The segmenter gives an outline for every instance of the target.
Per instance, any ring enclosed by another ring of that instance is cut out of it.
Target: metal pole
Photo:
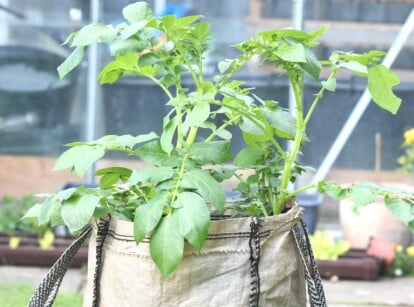
[[[293,4],[292,23],[293,28],[298,30],[302,30],[303,28],[303,20],[304,20],[303,16],[304,0],[291,0],[293,1]]]
[[[312,179],[312,183],[316,183],[324,179],[343,148],[367,107],[371,99],[371,96],[367,88],[366,88],[340,132],[336,138],[328,153],[318,169],[318,170]],[[382,64],[388,68],[392,65],[411,33],[414,27],[414,9],[413,9],[390,48],[387,54],[384,58]]]
[[[159,16],[165,9],[167,2],[167,0],[155,0],[154,5],[154,12],[156,16]]]
[[[6,11],[0,11],[0,28],[2,29],[0,32],[0,45],[7,45],[9,42],[9,16]],[[0,0],[0,4],[6,6],[9,4],[9,0]]]
[[[98,71],[98,46],[95,44],[89,47],[88,52],[88,59],[87,82],[87,99],[86,122],[86,141],[93,141],[96,137],[97,108],[99,101],[99,91],[97,79]],[[92,0],[90,10],[91,10],[90,17],[92,22],[98,22],[100,13],[99,0]],[[86,173],[86,181],[89,183],[94,183],[95,181],[94,172],[95,174],[95,165]]]
[[[292,26],[294,29],[301,30],[303,29],[303,12],[304,0],[292,0]],[[289,107],[290,113],[294,115],[296,106],[295,100],[295,96],[291,84],[289,84]],[[292,148],[293,144],[293,142],[288,142],[287,145],[289,152]]]

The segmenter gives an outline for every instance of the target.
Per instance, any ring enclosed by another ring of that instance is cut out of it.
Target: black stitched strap
[[[311,307],[326,307],[327,305],[326,301],[323,287],[320,275],[313,254],[309,239],[307,228],[304,222],[301,220],[300,224],[296,224],[293,228],[293,232],[294,236],[301,258],[304,267],[308,290],[309,299]]]
[[[96,239],[96,262],[94,274],[93,285],[93,297],[92,306],[95,307],[99,306],[100,295],[99,286],[99,282],[101,274],[102,269],[103,249],[104,242],[108,232],[110,220],[110,216],[109,219],[100,219],[97,224],[98,229]]]
[[[82,232],[80,236],[70,245],[55,263],[43,279],[28,303],[28,307],[47,307],[52,306],[64,276],[75,257],[77,253],[88,236],[92,229],[89,224]]]
[[[260,289],[259,261],[260,259],[260,230],[261,222],[257,217],[253,217],[250,225],[251,229],[249,241],[250,253],[250,260],[251,266],[250,270],[251,276],[251,284],[249,302],[250,307],[259,307]]]

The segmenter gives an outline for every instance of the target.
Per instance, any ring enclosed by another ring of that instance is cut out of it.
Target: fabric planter
[[[92,226],[92,234],[89,245],[88,270],[88,281],[83,307],[130,306],[207,306],[234,306],[306,306],[306,275],[308,282],[308,292],[312,306],[326,306],[319,274],[315,266],[310,269],[302,263],[314,264],[312,256],[304,246],[308,243],[306,239],[306,230],[301,228],[301,217],[303,210],[295,205],[286,213],[277,216],[260,219],[254,218],[247,218],[212,220],[208,236],[204,245],[199,253],[190,246],[186,246],[182,263],[165,281],[150,257],[148,238],[137,246],[133,237],[133,223],[113,218],[109,220],[100,220],[98,224]],[[36,301],[45,288],[50,288],[53,295],[53,288],[44,284],[39,287],[32,300]],[[54,300],[50,296],[42,300],[47,301]],[[44,279],[53,279],[53,272],[50,277]]]

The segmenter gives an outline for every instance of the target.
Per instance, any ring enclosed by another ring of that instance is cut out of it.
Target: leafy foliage
[[[53,229],[51,223],[47,220],[39,226],[37,220],[32,218],[22,219],[21,217],[29,211],[36,203],[35,197],[31,196],[26,196],[19,198],[9,197],[5,196],[0,203],[0,233],[6,233],[10,238],[10,248],[17,248],[20,243],[19,235],[21,232],[38,236],[39,242],[42,248],[49,248],[53,242],[54,238]]]
[[[314,254],[315,259],[320,260],[336,260],[340,256],[345,253],[350,249],[350,243],[344,240],[335,241],[328,233],[321,231],[316,231],[314,234],[309,236],[310,241]]]
[[[200,251],[208,232],[210,209],[219,215],[229,208],[235,210],[235,216],[266,216],[279,214],[287,201],[303,190],[317,187],[312,185],[291,192],[288,187],[304,169],[295,162],[302,146],[307,142],[306,128],[315,109],[326,91],[336,91],[336,75],[340,69],[347,69],[360,76],[368,78],[369,89],[377,105],[395,114],[401,102],[392,92],[392,87],[398,83],[398,78],[385,67],[377,65],[384,53],[377,51],[361,54],[334,52],[328,61],[319,62],[312,50],[325,28],[310,33],[288,29],[270,30],[257,33],[254,37],[235,46],[239,52],[239,56],[218,62],[218,74],[208,81],[203,70],[211,36],[209,23],[200,21],[201,16],[188,16],[181,18],[171,15],[156,19],[145,1],[127,5],[122,11],[125,21],[116,26],[93,23],[72,34],[65,43],[76,49],[58,68],[60,77],[67,75],[81,62],[86,50],[91,44],[102,43],[107,44],[113,58],[99,73],[100,84],[113,83],[125,75],[145,77],[159,86],[167,94],[169,111],[163,118],[163,130],[159,136],[152,132],[135,136],[105,136],[93,142],[79,142],[68,144],[70,148],[58,158],[55,169],[69,169],[80,176],[108,151],[119,151],[148,163],[148,167],[134,170],[121,167],[99,169],[95,175],[100,176],[100,186],[96,189],[77,188],[46,196],[44,201],[35,206],[26,216],[36,217],[40,225],[49,222],[65,224],[74,232],[93,219],[109,213],[134,222],[134,233],[137,243],[150,236],[150,254],[165,278],[181,263],[185,241]],[[260,99],[243,81],[233,79],[235,75],[255,56],[283,71],[289,78],[296,100],[296,114],[293,115],[276,101]],[[409,224],[414,223],[410,213],[393,193],[374,187],[358,186],[347,188],[321,182],[318,189],[338,198],[352,196],[358,206],[368,203],[379,193],[387,198],[389,208]],[[304,80],[307,75],[321,84],[309,110],[304,110],[302,99]],[[225,194],[219,182],[234,176],[239,180],[237,190],[242,199],[226,206]],[[233,166],[222,166],[230,161],[231,127],[239,128],[246,145],[235,157]],[[195,87],[194,91],[185,87],[181,81],[183,76],[190,77]],[[326,80],[321,80],[320,73],[323,67],[332,73]],[[292,141],[292,149],[286,152],[281,145],[287,140]]]

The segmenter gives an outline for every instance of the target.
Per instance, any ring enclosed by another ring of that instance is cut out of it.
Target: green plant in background
[[[386,274],[393,277],[414,276],[414,246],[410,246],[405,249],[400,245],[398,245],[395,250],[395,255],[393,260],[391,266],[386,269]]]
[[[52,229],[49,223],[39,225],[37,219],[22,219],[22,217],[32,206],[36,204],[36,198],[32,196],[26,196],[19,198],[5,196],[0,202],[0,233],[6,233],[9,237],[9,244],[11,248],[17,248],[20,243],[20,234],[26,234],[37,235],[38,237],[40,246],[45,249],[49,248],[53,242],[54,236]]]
[[[404,136],[404,142],[402,146],[404,150],[404,155],[400,156],[397,161],[401,166],[401,170],[408,173],[414,173],[414,128],[405,131]]]
[[[0,285],[0,301],[2,307],[12,307],[27,306],[27,302],[33,294],[35,288],[28,283],[19,283],[17,284],[6,284]],[[68,293],[60,291],[57,295],[56,299],[53,304],[54,307],[78,307],[82,306],[83,300],[83,296],[80,294]]]
[[[398,207],[406,206],[409,211],[396,211],[410,224],[414,219],[410,209],[413,201],[408,197],[402,199],[396,194],[379,186],[356,185],[345,188],[327,182],[301,187],[293,191],[288,187],[304,169],[297,162],[301,146],[308,141],[306,133],[307,126],[326,91],[335,91],[337,71],[345,69],[368,79],[368,87],[375,103],[394,114],[402,102],[392,93],[392,87],[400,82],[398,77],[379,63],[384,53],[377,50],[358,55],[351,52],[334,52],[327,61],[319,61],[312,52],[325,28],[309,33],[292,29],[271,30],[257,33],[254,37],[235,46],[240,56],[218,62],[219,75],[206,77],[203,67],[211,36],[208,23],[200,21],[201,16],[188,16],[181,18],[171,15],[156,19],[146,2],[137,2],[123,8],[124,22],[116,26],[94,23],[86,26],[69,36],[65,43],[74,48],[72,53],[57,70],[62,78],[80,64],[89,45],[97,43],[107,43],[113,59],[99,73],[100,84],[113,83],[124,75],[145,77],[157,84],[168,96],[166,104],[170,109],[163,119],[161,135],[150,133],[135,135],[106,135],[95,141],[66,144],[70,148],[57,159],[55,170],[68,169],[82,177],[89,168],[109,151],[119,151],[147,162],[148,167],[137,169],[114,167],[97,170],[96,175],[100,177],[99,189],[80,187],[45,196],[44,201],[35,205],[25,217],[37,218],[39,224],[67,225],[72,232],[78,231],[93,218],[109,214],[134,222],[135,242],[140,243],[146,235],[151,237],[150,248],[151,255],[164,277],[173,272],[182,259],[185,240],[198,251],[202,247],[209,228],[211,210],[220,215],[229,207],[236,216],[255,216],[262,217],[280,214],[298,193],[315,188],[337,197],[352,194],[357,205],[363,205],[373,201],[374,195],[381,194]],[[254,89],[234,77],[252,58],[257,56],[289,78],[296,100],[295,114],[292,114],[275,100],[264,100],[254,94]],[[242,201],[227,205],[225,193],[219,182],[234,176],[240,181],[236,190],[241,195]],[[321,83],[320,91],[316,93],[310,108],[305,110],[302,97],[306,75]],[[234,126],[241,130],[246,146],[233,159],[230,149],[232,135],[228,128]],[[186,88],[181,81],[188,77],[192,79],[195,89]],[[287,140],[292,142],[291,150],[285,150],[281,145]],[[330,72],[327,79],[320,79],[322,68]]]
[[[315,259],[320,260],[336,260],[340,256],[347,252],[350,248],[350,242],[343,240],[334,240],[327,232],[321,231],[316,231],[314,234],[309,236],[313,251]]]

